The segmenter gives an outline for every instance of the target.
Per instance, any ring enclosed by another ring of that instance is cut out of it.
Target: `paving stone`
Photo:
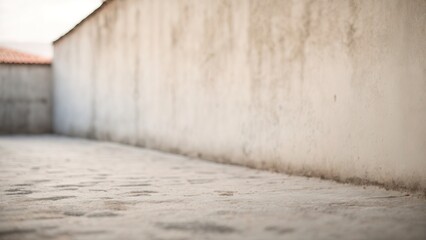
[[[2,136],[0,140],[0,239],[284,239],[426,239],[426,199],[399,191],[389,191],[373,186],[356,186],[311,178],[300,177],[220,164],[118,144],[55,136]]]

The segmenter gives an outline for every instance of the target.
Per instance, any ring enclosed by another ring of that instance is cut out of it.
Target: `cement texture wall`
[[[51,132],[52,127],[51,120],[51,69],[50,65],[37,65],[15,64],[0,64],[0,134],[35,133],[46,133]]]
[[[114,141],[185,154],[211,160],[343,181],[368,183],[426,191],[426,1],[420,0],[331,1],[285,0],[142,0],[115,0],[108,3],[67,35],[55,42],[54,70],[54,127],[57,132],[68,135]]]

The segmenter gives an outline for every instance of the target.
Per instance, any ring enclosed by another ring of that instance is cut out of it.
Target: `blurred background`
[[[102,0],[16,0],[0,0],[0,47],[6,47],[46,57],[52,57],[52,51],[51,42],[65,33],[88,15],[102,3]]]

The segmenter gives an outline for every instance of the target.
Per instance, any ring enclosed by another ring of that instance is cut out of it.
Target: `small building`
[[[47,58],[37,56],[5,48],[0,48],[0,134],[23,133],[46,133],[51,131],[51,60]]]

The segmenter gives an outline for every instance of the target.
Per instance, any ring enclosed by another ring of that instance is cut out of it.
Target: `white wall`
[[[177,0],[125,0],[111,2],[68,35],[55,43],[54,71],[55,85],[54,127],[59,133],[121,142],[196,156],[207,159],[343,181],[362,182],[366,181],[393,187],[404,187],[426,191],[426,1],[418,0],[335,1],[281,0]]]
[[[9,64],[0,64],[0,134],[23,133],[46,133],[51,131],[51,70],[50,65],[31,65]]]

